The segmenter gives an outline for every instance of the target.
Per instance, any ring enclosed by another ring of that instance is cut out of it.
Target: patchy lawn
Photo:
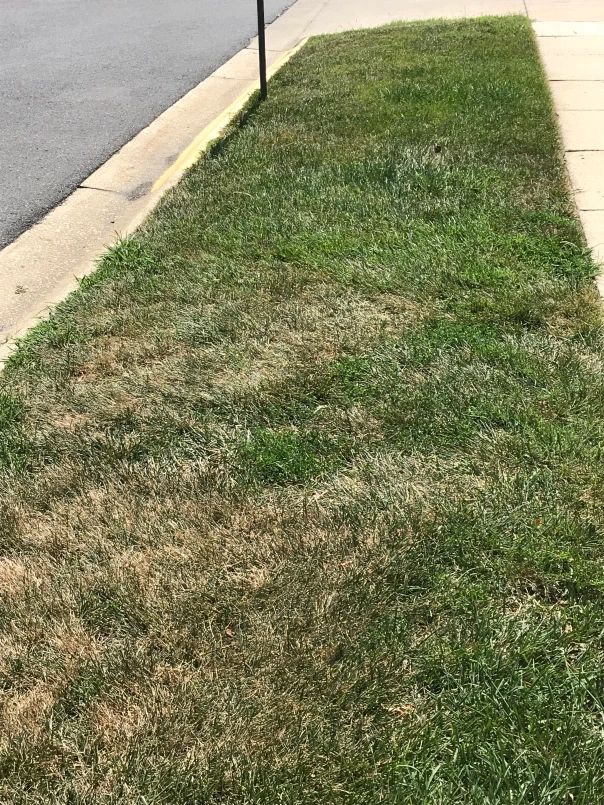
[[[115,247],[92,278],[24,342],[4,374],[0,403],[0,800],[13,803],[353,803],[591,803],[604,801],[603,691],[604,577],[604,345],[593,270],[571,205],[550,102],[529,25],[523,18],[406,25],[315,39],[272,81],[271,98],[193,169],[136,237]]]

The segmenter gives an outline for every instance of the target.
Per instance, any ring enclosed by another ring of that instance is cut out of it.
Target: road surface
[[[7,244],[77,187],[88,175],[157,116],[242,47],[256,32],[256,3],[252,0],[0,0],[0,249]],[[266,0],[267,24],[294,0]]]

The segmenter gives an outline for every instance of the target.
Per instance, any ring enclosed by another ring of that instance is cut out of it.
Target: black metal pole
[[[260,83],[260,94],[261,100],[266,100],[267,96],[266,58],[265,25],[264,0],[257,0],[258,28],[259,61]]]

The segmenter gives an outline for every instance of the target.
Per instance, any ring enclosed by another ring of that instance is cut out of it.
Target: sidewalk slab
[[[578,21],[570,21],[542,22],[536,21],[532,24],[535,32],[538,37],[588,36],[600,36],[604,35],[604,22]]]
[[[550,81],[561,80],[578,80],[585,81],[604,80],[604,56],[595,54],[581,55],[577,54],[573,55],[548,52],[547,46],[548,38],[543,38],[541,49],[546,72]]]
[[[572,36],[554,36],[544,37],[541,46],[543,53],[550,55],[554,55],[559,54],[563,56],[588,56],[593,55],[600,56],[604,55],[604,35],[587,35],[581,34]]]
[[[604,190],[597,188],[598,189],[581,191],[578,190],[574,192],[575,201],[580,212],[585,212],[604,211]]]
[[[604,81],[569,81],[550,81],[550,87],[557,109],[563,111],[580,110],[604,110]]]
[[[573,186],[577,192],[595,192],[599,190],[604,193],[604,151],[578,151],[566,153],[566,160],[569,172],[573,181]]]
[[[553,22],[558,21],[581,22],[604,22],[604,4],[599,0],[526,0],[526,8],[529,18],[533,20]]]
[[[604,111],[600,110],[558,110],[559,121],[566,151],[599,151],[604,150]]]
[[[604,151],[589,151],[585,152],[569,152],[565,154],[574,194],[575,202],[580,213],[585,212],[604,211],[604,185],[603,181],[604,173]]]
[[[490,0],[486,3],[481,0],[466,0],[465,7],[465,17],[471,17],[487,15],[506,15],[508,14],[525,15],[526,11],[524,0]]]

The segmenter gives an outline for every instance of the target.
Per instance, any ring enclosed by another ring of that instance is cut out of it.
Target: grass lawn
[[[313,39],[272,83],[270,99],[192,170],[136,237],[117,246],[77,292],[27,338],[3,375],[0,403],[0,801],[9,803],[131,804],[256,803],[592,803],[604,801],[604,462],[604,339],[591,262],[570,202],[551,104],[527,20],[509,18],[401,26]]]

